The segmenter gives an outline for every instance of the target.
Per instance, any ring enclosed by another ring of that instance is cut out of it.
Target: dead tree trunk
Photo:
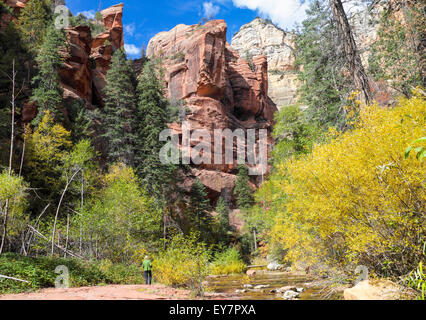
[[[69,236],[69,230],[70,220],[70,216],[68,213],[67,218],[67,222],[66,235],[65,250],[64,257],[67,258],[67,252],[66,252],[68,248]]]
[[[22,171],[25,157],[26,143],[27,128],[28,127],[24,126],[24,137],[22,151],[20,165],[19,173],[19,177],[23,176],[22,175]]]
[[[59,213],[62,202],[66,192],[67,191],[69,186],[74,179],[77,174],[81,171],[81,168],[76,171],[67,183],[65,188],[61,196],[60,200],[58,204],[57,210],[55,216],[52,234],[51,253],[52,257],[53,256],[55,244],[55,240],[56,226]]]
[[[333,16],[338,28],[339,35],[343,44],[345,54],[348,64],[349,70],[352,76],[355,86],[361,91],[363,98],[368,105],[372,100],[372,95],[369,84],[369,80],[362,63],[361,57],[358,50],[350,25],[342,4],[341,0],[330,0],[330,4]]]

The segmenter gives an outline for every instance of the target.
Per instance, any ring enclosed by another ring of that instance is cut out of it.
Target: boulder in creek
[[[250,269],[251,270],[247,270],[246,275],[251,276],[253,276],[257,274],[258,272],[256,270]]]
[[[285,292],[283,296],[284,299],[289,300],[294,299],[299,297],[300,293],[299,293],[295,291],[289,290]]]
[[[275,271],[283,269],[284,267],[283,265],[278,263],[279,262],[274,261],[272,262],[267,265],[267,269],[271,271]]]
[[[245,289],[239,289],[235,290],[235,293],[239,294],[240,293],[245,293],[248,291]]]
[[[253,288],[257,290],[268,288],[271,286],[269,285],[258,285]]]
[[[286,286],[281,288],[280,288],[275,291],[278,293],[285,293],[287,291],[297,291],[297,288],[294,286]]]
[[[387,280],[372,281],[366,280],[359,283],[355,286],[351,288],[344,290],[344,299],[347,300],[399,300],[403,299],[408,298],[411,293],[411,290],[402,288],[400,285]]]

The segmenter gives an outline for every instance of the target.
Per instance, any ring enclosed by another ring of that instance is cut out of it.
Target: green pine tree
[[[25,6],[20,15],[19,20],[19,29],[24,42],[28,49],[34,52],[42,45],[45,36],[49,25],[51,22],[51,13],[49,8],[49,4],[44,0],[30,0]]]
[[[250,208],[253,203],[253,196],[252,198],[253,191],[249,184],[249,177],[248,170],[247,166],[243,165],[238,165],[238,172],[234,190],[234,194],[237,198],[237,204],[239,209],[246,209]]]
[[[299,91],[302,102],[309,107],[307,111],[311,122],[315,121],[326,128],[331,125],[343,127],[345,123],[345,116],[341,108],[343,101],[342,97],[350,91],[351,86],[351,82],[342,76],[344,66],[346,62],[344,55],[341,53],[337,29],[332,17],[330,8],[326,2],[315,0],[307,11],[307,19],[302,23],[302,27],[296,39],[296,64],[303,67],[299,74],[302,85]]]
[[[37,125],[43,117],[46,111],[49,110],[56,120],[63,120],[64,113],[61,109],[63,106],[63,99],[62,95],[63,91],[60,85],[58,71],[64,60],[64,58],[60,51],[66,44],[64,31],[55,29],[53,26],[50,26],[47,31],[45,38],[38,51],[36,59],[38,70],[38,74],[32,80],[34,87],[34,89],[30,100],[36,102],[39,111],[37,116],[33,123]]]
[[[164,130],[168,128],[169,117],[168,112],[168,101],[164,95],[164,87],[162,81],[161,71],[154,62],[150,61],[145,63],[143,70],[139,78],[138,86],[137,90],[138,94],[138,103],[135,112],[135,116],[137,123],[135,133],[136,137],[135,156],[135,165],[137,173],[145,186],[150,193],[158,198],[165,198],[165,190],[169,188],[176,176],[177,165],[171,164],[162,164],[160,160],[160,151],[165,144],[159,140],[160,133]]]
[[[225,241],[223,242],[227,243],[229,238],[229,234],[231,231],[228,206],[226,202],[222,196],[218,199],[215,210],[218,214],[217,218],[218,220],[219,234],[220,240]]]
[[[135,118],[133,113],[135,106],[135,90],[132,81],[132,70],[127,62],[125,53],[122,49],[118,49],[113,55],[110,69],[107,73],[107,84],[104,89],[105,95],[105,105],[101,112],[101,121],[103,125],[104,132],[103,137],[106,141],[107,147],[107,155],[108,161],[112,163],[119,161],[129,165],[133,165],[134,154],[133,150],[135,142],[135,136],[133,132],[135,127]]]
[[[10,121],[11,117],[10,113],[11,109],[10,104],[12,88],[12,83],[10,79],[12,75],[12,69],[13,61],[15,61],[15,72],[17,72],[16,76],[15,87],[17,93],[23,85],[29,86],[26,82],[27,70],[25,66],[25,62],[28,58],[28,54],[23,46],[14,22],[12,21],[0,34],[0,154],[6,155],[7,153],[4,147],[8,147],[8,143],[2,144],[1,139],[9,139],[10,135]],[[18,97],[17,95],[17,105],[21,105],[22,100],[26,98],[22,91]]]
[[[212,210],[205,187],[197,177],[190,190],[190,198],[188,212],[188,219],[190,220],[191,228],[196,230],[200,232],[200,240],[206,243],[212,243],[214,230],[213,225],[213,218],[210,213]]]

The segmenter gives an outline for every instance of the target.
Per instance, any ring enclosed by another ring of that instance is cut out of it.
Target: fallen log
[[[0,274],[0,278],[8,279],[21,282],[29,283],[29,281],[24,280],[12,277],[1,275]]]
[[[61,246],[55,243],[54,245],[59,249],[64,252],[73,257],[80,259],[84,259],[83,257],[77,254],[76,254],[69,250],[64,248]],[[27,226],[34,232],[34,234],[37,236],[48,242],[50,242],[50,241],[47,237],[42,234],[32,226],[30,225]]]

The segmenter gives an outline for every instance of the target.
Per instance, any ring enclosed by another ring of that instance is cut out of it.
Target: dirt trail
[[[144,286],[146,285],[110,285],[108,286],[87,287],[62,289],[48,288],[37,292],[17,294],[0,295],[0,300],[187,300],[192,298],[189,290],[176,289],[160,285]],[[234,296],[225,294],[206,293],[206,299],[212,300],[221,299],[238,299]]]

